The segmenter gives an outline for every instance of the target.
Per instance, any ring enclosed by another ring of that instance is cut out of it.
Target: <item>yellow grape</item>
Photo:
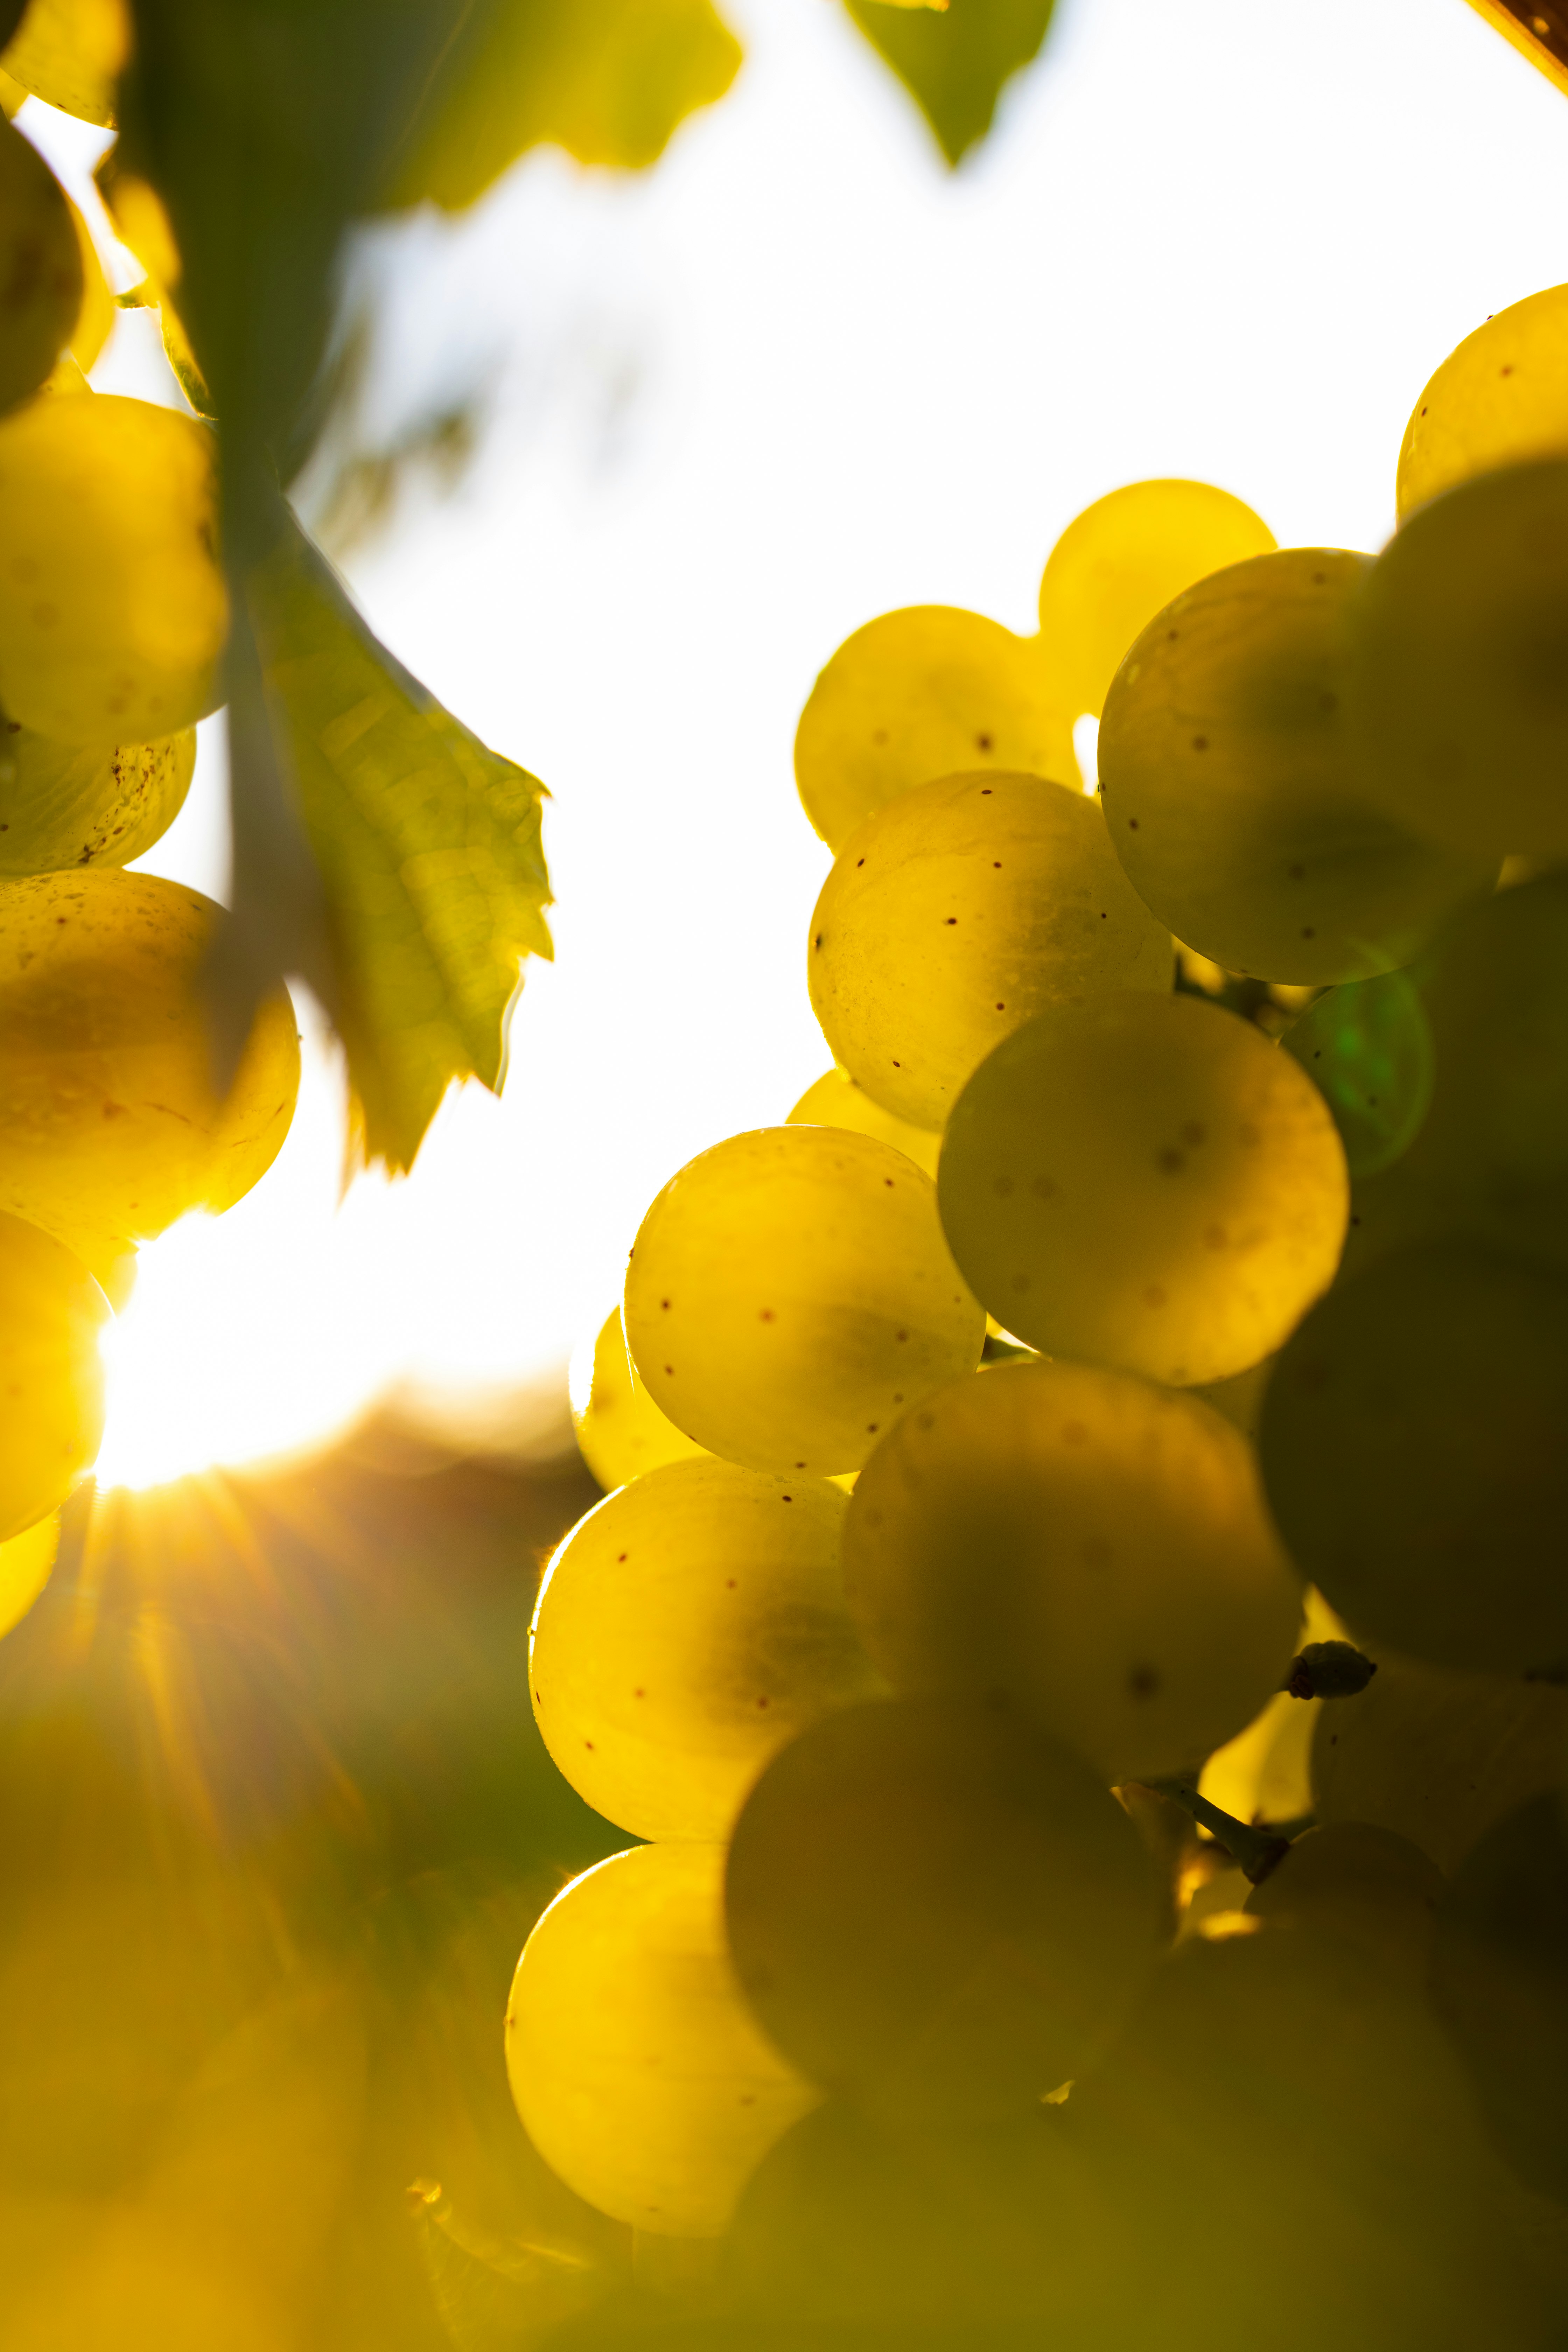
[[[1265,555],[1205,580],[1163,609],[1133,645],[1110,689],[1099,738],[1099,773],[1110,839],[1138,894],[1189,946],[1229,970],[1280,982],[1311,985],[1354,980],[1405,963],[1459,902],[1493,887],[1497,862],[1436,848],[1368,800],[1343,717],[1349,628],[1373,560],[1342,551],[1307,548]]]
[[[1398,459],[1396,501],[1400,522],[1428,499],[1480,473],[1539,457],[1568,456],[1568,284],[1535,293],[1495,314],[1455,348],[1426,383],[1406,426]]]
[[[816,904],[807,967],[812,1004],[835,1055],[870,1097],[895,1116],[924,1128],[941,1126],[966,1080],[994,1045],[1041,1008],[1128,986],[1169,992],[1174,959],[1171,936],[1142,903],[1116,861],[1098,803],[1023,773],[978,772],[937,778],[883,805],[850,834]]]
[[[623,1311],[632,1358],[659,1408],[710,1451],[755,1469],[833,1475],[857,1469],[900,1410],[980,1360],[984,1315],[963,1283],[942,1232],[932,1182],[900,1152],[869,1137],[829,1129],[787,1126],[734,1136],[695,1159],[665,1187],[642,1221],[628,1269]]]
[[[0,565],[0,697],[13,718],[64,742],[110,750],[124,740],[150,740],[187,726],[215,706],[221,693],[217,671],[227,631],[227,595],[215,553],[216,515],[213,436],[206,426],[149,402],[102,394],[90,399],[39,400],[0,423],[0,514],[5,515],[5,555]]]
[[[106,1298],[83,1265],[59,1241],[16,1217],[0,1213],[0,1393],[6,1401],[0,1421],[0,1542],[20,1534],[56,1508],[96,1456],[103,1422],[103,1381],[98,1349],[100,1333],[110,1312]]]
[[[1070,719],[1100,713],[1115,670],[1140,632],[1175,596],[1213,572],[1273,550],[1277,542],[1259,517],[1239,499],[1208,483],[1178,478],[1155,478],[1128,484],[1089,505],[1064,531],[1047,559],[1039,591],[1040,635]]]
[[[950,1385],[902,1417],[864,1465],[848,1509],[844,1580],[850,1607],[876,1662],[902,1693],[951,1692],[1014,1706],[1092,1761],[1109,1782],[1178,1775],[1241,1730],[1281,1684],[1295,1649],[1303,1596],[1266,1510],[1250,1448],[1237,1432],[1205,1405],[1128,1377],[1079,1364],[1030,1362],[997,1367]]]
[[[1254,1916],[1331,1932],[1354,1944],[1381,1964],[1421,1985],[1428,1973],[1444,1874],[1416,1845],[1399,1833],[1365,1822],[1336,1822],[1314,1827],[1295,1839],[1279,1863],[1247,1895],[1244,1909]]]
[[[298,1033],[285,992],[264,1000],[227,1097],[214,1089],[201,977],[222,911],[197,893],[154,876],[91,868],[0,883],[0,1208],[62,1233],[124,1241],[150,1238],[195,1207],[220,1213],[243,1196],[272,1163],[291,1120],[300,1071]]]
[[[0,67],[27,90],[60,110],[105,128],[114,126],[116,82],[131,50],[131,26],[125,0],[30,0],[19,27],[0,58]]]
[[[836,1067],[813,1083],[789,1113],[787,1123],[841,1128],[873,1137],[904,1152],[934,1181],[940,1148],[940,1134],[914,1125],[883,1109],[847,1072]]]
[[[1347,704],[1366,793],[1396,821],[1435,841],[1491,859],[1514,852],[1557,856],[1568,848],[1568,704],[1561,685],[1568,662],[1568,457],[1516,465],[1463,482],[1415,510],[1379,557],[1357,606]]]
[[[84,274],[68,202],[37,150],[5,119],[0,119],[0,409],[8,409],[35,392],[49,375],[81,310]]]
[[[721,2234],[752,2169],[775,2139],[817,2102],[817,2095],[763,2036],[740,1990],[726,1944],[722,1899],[724,1849],[712,1844],[645,1845],[603,1862],[570,1884],[543,1914],[527,1941],[512,1983],[504,2032],[512,2095],[533,2146],[566,2184],[598,2210],[654,2235],[704,2237]]]
[[[0,1543],[0,1636],[5,1634],[26,1615],[47,1583],[58,1552],[59,1524],[58,1513],[41,1518],[35,1525]]]
[[[1078,789],[1069,713],[1064,716],[1036,646],[979,614],[943,605],[897,610],[868,623],[845,641],[820,674],[802,713],[795,746],[795,774],[802,801],[815,829],[836,851],[869,813],[915,784],[984,763],[1037,773]]]
[[[667,1463],[707,1455],[707,1450],[684,1434],[656,1405],[632,1363],[626,1341],[619,1305],[607,1317],[592,1341],[574,1351],[568,1377],[572,1415],[577,1444],[592,1475],[607,1492]]]
[[[77,239],[82,273],[82,299],[68,336],[71,357],[85,374],[99,358],[116,321],[117,310],[88,226],[79,207],[68,196],[67,200]]]
[[[775,1757],[745,1803],[731,1844],[725,1899],[731,1947],[740,1978],[770,2034],[816,2082],[894,2115],[987,2117],[1036,2110],[1042,2096],[1093,2063],[1125,2021],[1158,1958],[1160,1895],[1142,1838],[1090,1766],[1004,1708],[921,1698],[886,1700],[831,1714]]]
[[[826,1711],[875,1695],[881,1688],[847,1613],[840,1563],[847,1496],[833,1484],[797,1475],[776,1477],[711,1459],[668,1464],[605,1499],[572,1531],[552,1559],[536,1607],[531,1638],[530,1688],[542,1737],[563,1774],[595,1810],[642,1838],[722,1839],[757,1775],[776,1749]]]
[[[1321,1096],[1300,1066],[1249,1024],[1194,996],[1126,993],[1042,1013],[995,1050],[970,1081],[949,1119],[938,1177],[942,1222],[963,1276],[1007,1329],[1046,1353],[1105,1363],[1179,1387],[1217,1381],[1247,1369],[1278,1348],[1332,1277],[1347,1228],[1348,1182],[1342,1147]]]
[[[143,855],[165,832],[184,804],[194,770],[196,746],[194,728],[147,744],[121,744],[110,751],[82,751],[0,718],[0,877],[23,876],[93,866],[122,866]]]

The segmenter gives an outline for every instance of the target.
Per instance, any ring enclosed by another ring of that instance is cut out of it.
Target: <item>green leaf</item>
[[[322,557],[291,521],[247,583],[247,604],[260,658],[273,735],[323,890],[321,918],[333,967],[328,999],[348,1051],[350,1079],[363,1116],[365,1155],[406,1171],[450,1082],[470,1076],[498,1090],[504,1065],[506,1018],[526,954],[552,954],[543,912],[551,895],[541,844],[541,783],[471,735],[374,639]],[[303,949],[292,968],[311,967]]]
[[[1055,0],[951,0],[945,13],[886,5],[883,0],[845,0],[852,19],[913,95],[951,166],[988,133],[1001,90],[1012,75],[1037,57],[1051,19]]]
[[[741,62],[741,47],[706,0],[578,0],[568,8],[556,0],[509,0],[470,16],[432,88],[390,187],[391,201],[404,205],[428,197],[448,209],[468,204],[524,150],[542,143],[558,143],[582,163],[638,169],[656,161],[683,118],[725,95]]]

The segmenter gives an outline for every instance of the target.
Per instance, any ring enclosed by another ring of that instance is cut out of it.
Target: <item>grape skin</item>
[[[584,1460],[601,1486],[609,1492],[668,1462],[707,1456],[708,1452],[675,1426],[653,1402],[631,1361],[625,1337],[621,1308],[617,1304],[596,1332],[591,1345],[575,1350],[568,1377],[574,1430]]]
[[[59,1533],[58,1513],[40,1518],[35,1525],[0,1542],[0,1637],[10,1631],[29,1611],[46,1585],[57,1556]]]
[[[938,1186],[943,1224],[963,1276],[1002,1325],[1043,1352],[1119,1368],[1178,1387],[1216,1381],[1246,1370],[1278,1347],[1333,1276],[1349,1213],[1344,1152],[1320,1095],[1299,1067],[1247,1022],[1192,997],[1124,993],[1041,1013],[993,1052],[964,1088],[945,1131]]]
[[[0,318],[0,410],[8,409],[35,392],[49,374],[68,338],[81,305],[84,276],[74,226],[64,194],[35,146],[0,117],[0,286],[6,290]]]
[[[754,1469],[829,1475],[857,1469],[900,1408],[978,1361],[984,1341],[984,1313],[963,1286],[942,1236],[931,1180],[892,1147],[848,1131],[786,1125],[732,1137],[690,1161],[660,1193],[644,1218],[628,1267],[623,1312],[633,1359],[658,1408],[708,1450]]]
[[[1398,462],[1396,490],[1397,516],[1402,525],[1415,509],[1460,482],[1502,466],[1568,454],[1568,284],[1542,290],[1498,312],[1456,347],[1426,383],[1405,428]]]
[[[879,1107],[848,1073],[835,1066],[807,1088],[788,1115],[787,1124],[822,1125],[869,1135],[906,1153],[934,1182],[940,1147],[938,1132],[915,1126]]]
[[[872,1654],[897,1688],[1003,1698],[1090,1760],[1109,1781],[1177,1775],[1243,1729],[1279,1687],[1295,1648],[1303,1593],[1268,1518],[1249,1447],[1230,1425],[1201,1403],[1118,1374],[1060,1362],[1006,1365],[951,1384],[903,1416],[863,1468],[849,1510],[845,1540],[845,1589]]]
[[[25,1533],[60,1504],[96,1456],[103,1424],[103,1377],[98,1351],[100,1336],[110,1312],[106,1298],[81,1264],[61,1243],[16,1217],[0,1214],[0,1390],[7,1402],[0,1420],[0,1543]]]
[[[817,2103],[817,2095],[763,2038],[742,1999],[726,1948],[722,1911],[723,1849],[708,1844],[646,1845],[612,1857],[573,1881],[542,1915],[525,1945],[508,2001],[504,2045],[513,2099],[534,2147],[566,2183],[602,2212],[658,2235],[705,2237],[721,2233],[752,2169],[777,2137]]]
[[[196,746],[194,729],[146,744],[120,744],[110,752],[79,750],[17,726],[0,733],[0,803],[5,810],[0,832],[0,876],[23,876],[91,866],[124,866],[141,856],[160,839],[181,810],[194,772]]]
[[[1174,954],[1169,934],[1147,911],[1117,866],[1097,803],[1022,773],[983,772],[947,776],[911,789],[868,817],[847,840],[815,907],[807,966],[812,1007],[838,1061],[883,1109],[919,1127],[940,1128],[966,1080],[991,1048],[1042,1007],[1125,986],[1169,992]]]
[[[795,745],[795,775],[803,806],[816,831],[836,852],[870,812],[910,788],[984,761],[1003,770],[1026,771],[1077,790],[1070,720],[1053,694],[1038,646],[978,614],[945,606],[920,606],[883,614],[850,635],[824,667],[802,712]]]
[[[1131,648],[1108,697],[1099,743],[1099,772],[1110,837],[1135,889],[1186,944],[1229,970],[1279,982],[1314,985],[1359,978],[1405,963],[1455,906],[1493,886],[1497,862],[1432,847],[1414,824],[1397,824],[1369,796],[1344,720],[1349,630],[1372,559],[1341,551],[1306,548],[1261,556],[1206,579],[1163,610]]]
[[[828,1709],[873,1696],[881,1687],[847,1615],[840,1564],[846,1497],[835,1486],[796,1475],[778,1478],[710,1459],[668,1464],[605,1499],[571,1532],[550,1562],[531,1632],[530,1687],[538,1727],[559,1769],[590,1805],[638,1837],[709,1841],[724,1837],[756,1776],[780,1747]]]

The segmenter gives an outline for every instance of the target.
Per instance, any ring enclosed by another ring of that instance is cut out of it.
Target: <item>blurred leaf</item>
[[[406,1170],[450,1082],[472,1076],[494,1090],[501,1082],[506,1014],[525,954],[551,955],[543,912],[551,894],[540,839],[541,783],[480,743],[381,646],[355,611],[331,569],[291,520],[248,583],[247,599],[262,661],[274,740],[290,761],[292,789],[324,891],[323,919],[334,974],[335,1015],[347,1046],[351,1081],[363,1111],[367,1156]]]
[[[1037,56],[1051,19],[1055,0],[952,0],[944,14],[887,4],[887,0],[845,0],[851,17],[917,100],[952,166],[989,132],[1000,92],[1010,77]]]
[[[390,201],[401,205],[429,197],[448,209],[468,205],[526,149],[542,143],[560,143],[581,163],[637,168],[655,162],[685,116],[723,96],[739,68],[742,48],[706,0],[578,0],[567,8],[555,0],[499,0],[470,14],[433,85],[391,184]]]
[[[442,2322],[458,2352],[523,2352],[570,2315],[591,2306],[609,2291],[613,2277],[594,2252],[569,2245],[498,2236],[458,2211],[439,2184],[419,2180],[411,2187],[410,2198],[423,2257]]]

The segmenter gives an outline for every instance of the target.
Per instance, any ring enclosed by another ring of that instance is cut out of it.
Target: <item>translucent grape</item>
[[[847,638],[820,674],[801,716],[795,746],[795,774],[803,803],[815,829],[836,851],[870,812],[910,787],[981,763],[1030,772],[1078,789],[1069,713],[1054,696],[1037,646],[978,614],[945,606],[921,606],[889,613],[866,625]]]
[[[1401,1972],[1415,1985],[1426,1983],[1445,1879],[1436,1864],[1405,1836],[1365,1822],[1336,1822],[1312,1828],[1295,1839],[1279,1864],[1247,1896],[1245,1907],[1249,1916],[1329,1931],[1352,1943],[1383,1966]]]
[[[989,1055],[961,1095],[946,1129],[938,1181],[942,1221],[963,1276],[1005,1328],[1047,1353],[1104,1363],[1179,1386],[1218,1381],[1246,1369],[1277,1348],[1333,1275],[1345,1229],[1349,1192],[1342,1148],[1321,1097],[1302,1071],[1249,1024],[1193,997],[1129,993],[1041,1013]]]
[[[724,1837],[756,1776],[777,1748],[828,1709],[875,1696],[881,1688],[850,1620],[844,1595],[841,1553],[847,1496],[834,1485],[796,1475],[782,1479],[709,1458],[665,1465],[606,1498],[571,1532],[552,1560],[536,1608],[531,1639],[530,1686],[538,1727],[561,1771],[591,1806],[643,1838],[712,1840]]]
[[[29,0],[23,21],[0,59],[0,67],[29,91],[65,112],[107,128],[114,125],[115,82],[130,51],[130,25],[125,0]]]
[[[217,667],[228,628],[226,593],[215,556],[216,501],[213,436],[207,428],[166,408],[135,399],[100,394],[90,399],[39,400],[0,423],[0,508],[5,518],[6,560],[0,571],[0,698],[14,719],[63,742],[110,751],[122,741],[148,741],[190,725],[219,699]]]
[[[110,1313],[107,1300],[86,1270],[62,1244],[18,1218],[0,1213],[0,1392],[7,1400],[0,1422],[0,1542],[21,1534],[56,1509],[96,1456],[103,1423],[103,1386],[98,1339]]]
[[[736,1136],[701,1154],[670,1181],[644,1217],[628,1269],[623,1311],[631,1354],[656,1403],[689,1435],[710,1451],[755,1469],[827,1475],[857,1469],[900,1410],[978,1361],[984,1340],[984,1313],[964,1286],[942,1234],[931,1181],[891,1146],[843,1130],[787,1125]]]
[[[69,330],[70,358],[83,373],[91,368],[102,352],[117,318],[116,305],[104,277],[89,229],[78,205],[68,197],[67,202],[76,236],[82,278],[81,302]]]
[[[1568,1282],[1555,1273],[1453,1244],[1399,1251],[1331,1294],[1312,1311],[1281,1353],[1265,1401],[1259,1451],[1270,1505],[1297,1564],[1357,1632],[1435,1664],[1510,1672],[1554,1669],[1568,1663],[1568,1589],[1561,1571],[1562,1530],[1568,1513]]]
[[[1068,526],[1047,559],[1038,595],[1041,636],[1070,717],[1100,714],[1113,675],[1136,637],[1169,602],[1208,574],[1275,549],[1275,538],[1257,514],[1233,495],[1202,481],[1157,478],[1128,484],[1092,503]]]
[[[1366,791],[1394,820],[1436,842],[1494,859],[1510,852],[1558,855],[1568,846],[1568,459],[1509,467],[1460,485],[1417,509],[1380,556],[1358,605],[1346,703]]]
[[[33,1526],[0,1543],[0,1637],[10,1631],[27,1613],[45,1587],[55,1562],[58,1544],[59,1522],[58,1513],[42,1518]]]
[[[610,1858],[571,1883],[544,1913],[528,1939],[513,1981],[506,2021],[506,2054],[513,2097],[534,2147],[577,2194],[612,2217],[658,2235],[710,2236],[723,2231],[750,2172],[775,2138],[816,2103],[816,2095],[764,2039],[742,1996],[726,1948],[722,1906],[723,1851],[712,1845],[647,1845]]]
[[[84,278],[70,210],[57,180],[31,142],[0,116],[0,410],[9,408],[36,391],[51,372],[69,336],[81,305]]]
[[[1431,1100],[1435,1059],[1430,1024],[1419,991],[1406,972],[1394,971],[1327,991],[1284,1034],[1281,1043],[1318,1085],[1339,1130],[1352,1179],[1374,1174],[1401,1158],[1421,1129]]]
[[[1568,2147],[1562,2123],[1568,2105],[1568,1834],[1560,1799],[1546,1793],[1495,1823],[1463,1863],[1441,1908],[1434,1974],[1436,2001],[1458,2042],[1489,2125],[1506,2157],[1531,2187],[1560,2200],[1568,2200]]]
[[[184,803],[195,766],[195,733],[190,729],[149,744],[118,746],[110,752],[80,750],[0,719],[0,876],[37,874],[90,866],[121,866],[142,856],[164,834]]]
[[[1097,753],[1109,835],[1137,892],[1185,943],[1229,970],[1296,985],[1342,982],[1405,963],[1454,906],[1493,885],[1497,862],[1434,847],[1368,798],[1343,718],[1349,622],[1372,560],[1336,550],[1291,548],[1208,577],[1164,609],[1133,645],[1107,698]]]
[[[912,1125],[879,1106],[848,1073],[836,1067],[813,1083],[788,1115],[788,1123],[843,1128],[878,1139],[904,1152],[934,1181],[940,1148],[939,1133]]]
[[[1418,506],[1463,481],[1496,467],[1548,457],[1568,456],[1568,285],[1549,288],[1496,313],[1455,349],[1428,381],[1407,425],[1398,461],[1396,500],[1401,522]]]
[[[1169,992],[1174,960],[1170,934],[1147,912],[1118,866],[1096,802],[1026,774],[984,772],[943,777],[913,788],[869,816],[847,839],[816,905],[807,969],[813,1008],[838,1060],[883,1108],[920,1127],[941,1127],[965,1081],[993,1046],[1041,1008],[1126,986]]]
[[[1154,1963],[1160,1929],[1160,1892],[1141,1836],[1089,1765],[1005,1711],[945,1700],[898,1699],[832,1714],[779,1754],[754,1788],[733,1832],[726,1887],[730,1942],[741,1979],[768,2032],[816,2081],[896,2114],[983,2116],[1031,2109],[1045,2091],[1085,2072],[1122,2023]]]
[[[593,1475],[608,1492],[666,1463],[707,1455],[707,1450],[684,1434],[656,1405],[632,1363],[626,1341],[619,1305],[607,1317],[591,1343],[574,1352],[569,1376],[572,1417],[578,1445]]]
[[[1372,1822],[1411,1840],[1449,1875],[1494,1822],[1531,1797],[1558,1786],[1568,1745],[1568,1692],[1553,1685],[1421,1664],[1379,1648],[1379,1673],[1362,1695],[1321,1709],[1314,1738],[1311,1764],[1313,1807],[1323,1822]]]
[[[268,1168],[288,1131],[299,1083],[299,1042],[292,1009],[283,991],[263,1002],[227,1097],[214,1089],[201,978],[222,911],[198,894],[155,876],[93,868],[0,883],[0,1208],[58,1231],[116,1244],[153,1235],[193,1207],[219,1213],[241,1198]]]
[[[1107,1780],[1148,1780],[1181,1773],[1243,1728],[1280,1685],[1295,1648],[1303,1595],[1268,1517],[1247,1443],[1206,1406],[1126,1377],[1074,1363],[1006,1365],[950,1385],[902,1417],[865,1465],[848,1510],[844,1578],[851,1609],[878,1663],[900,1692],[948,1691],[1008,1705],[1091,1760]]]

